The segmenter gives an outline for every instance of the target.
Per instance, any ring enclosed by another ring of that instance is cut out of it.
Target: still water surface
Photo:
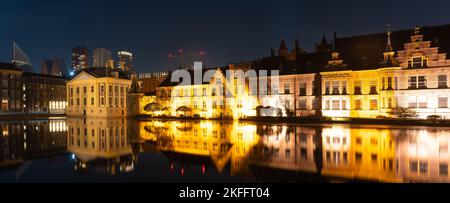
[[[0,182],[350,182],[354,181],[387,182],[450,182],[448,170],[449,154],[450,128],[444,127],[435,127],[352,125],[289,125],[207,121],[168,121],[158,120],[144,121],[117,119],[94,119],[68,118],[25,121],[4,121],[0,123],[2,131],[0,138]]]

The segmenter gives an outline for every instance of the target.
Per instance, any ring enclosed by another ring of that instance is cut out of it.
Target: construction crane
[[[181,69],[189,69],[191,68],[194,61],[204,61],[205,51],[202,50],[197,52],[186,54],[185,53],[183,49],[179,49],[177,53],[176,54],[170,53],[168,54],[168,58],[170,63],[170,67],[176,66],[176,68]]]

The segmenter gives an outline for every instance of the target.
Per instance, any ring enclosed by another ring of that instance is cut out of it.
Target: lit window
[[[438,88],[447,88],[447,75],[439,75],[438,78]]]
[[[419,96],[419,103],[418,101],[419,105],[419,108],[427,108],[427,97],[425,96]]]
[[[306,83],[300,83],[299,88],[299,96],[306,96]]]
[[[408,99],[408,107],[411,108],[417,108],[417,103],[416,99],[417,100],[416,96],[409,96]]]
[[[340,100],[332,100],[332,110],[340,110]]]
[[[448,97],[440,97],[439,96],[438,101],[439,108],[448,108]]]
[[[355,110],[362,110],[362,106],[361,101],[362,100],[358,99],[356,100],[355,101]]]
[[[370,109],[373,110],[377,110],[378,108],[378,101],[376,99],[372,99],[371,101],[370,99]]]

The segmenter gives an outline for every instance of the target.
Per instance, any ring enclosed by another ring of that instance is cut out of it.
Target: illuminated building
[[[390,116],[389,111],[398,107],[411,109],[417,113],[419,118],[426,118],[432,115],[437,115],[443,118],[449,118],[448,99],[449,94],[448,90],[448,77],[450,60],[446,59],[446,54],[438,53],[438,47],[432,47],[432,41],[424,41],[424,35],[422,35],[419,27],[417,27],[411,36],[410,41],[404,44],[404,50],[397,51],[397,57],[394,58],[394,52],[391,45],[390,32],[388,32],[387,47],[384,53],[384,59],[381,63],[379,68],[367,70],[349,70],[322,72],[322,107],[324,116],[337,117],[356,117],[375,118],[378,116]]]
[[[66,106],[66,77],[61,76],[24,72],[15,65],[14,64],[4,63],[0,62],[1,86],[1,112],[8,114],[22,114],[26,113],[41,114],[64,114]]]
[[[159,104],[167,116],[191,116],[205,118],[231,118],[236,119],[254,116],[289,117],[318,116],[352,118],[368,118],[395,117],[396,109],[408,109],[417,114],[417,118],[425,119],[431,116],[445,118],[450,118],[448,79],[450,70],[450,61],[441,50],[450,51],[447,47],[450,43],[445,35],[450,29],[449,25],[443,26],[417,28],[410,30],[391,32],[389,27],[386,33],[340,38],[335,34],[332,43],[328,43],[324,35],[321,43],[316,46],[316,53],[306,53],[302,51],[297,40],[293,51],[289,52],[283,40],[277,57],[272,49],[272,55],[249,63],[232,64],[217,69],[212,80],[200,84],[188,83],[180,85],[171,81],[172,73],[156,89],[156,100],[152,99],[143,100],[141,107],[154,103]],[[244,84],[234,77],[224,80],[227,72],[235,72],[239,70],[244,71],[252,70],[279,71],[279,75],[270,75],[259,74],[246,78]],[[252,89],[248,84],[252,77],[259,81],[264,80],[268,82],[266,87],[260,84]],[[140,113],[156,115],[149,111],[145,111]],[[191,79],[195,73],[190,70]]]
[[[110,67],[110,68],[114,67],[114,64],[112,60],[112,56],[111,51],[105,48],[101,47],[93,50],[93,67]]]
[[[23,71],[15,65],[10,63],[6,63],[0,62],[0,70],[1,78],[0,76],[1,84],[1,112],[22,112],[24,108],[23,93],[23,82],[21,78]]]
[[[131,52],[125,51],[119,51],[118,54],[118,68],[124,71],[129,72],[132,70],[133,70],[133,55]]]
[[[141,87],[143,92],[151,94],[155,94],[156,93],[156,89],[166,78],[169,74],[168,72],[159,72],[155,73],[142,73],[138,74],[138,78],[140,82]]]
[[[25,82],[23,87],[24,97],[24,105],[26,113],[34,113],[57,114],[64,114],[65,112],[67,103],[66,84],[67,79],[63,76],[61,76],[23,72],[22,78]]]
[[[127,94],[130,89],[131,81],[126,74],[119,70],[106,68],[91,68],[89,69],[85,69],[77,73],[77,75],[67,83],[67,92],[68,104],[66,112],[68,116],[107,117],[125,117],[127,110],[126,106]]]
[[[84,47],[74,47],[72,50],[72,65],[73,71],[78,71],[82,69],[85,69],[89,67],[89,53],[88,48]]]

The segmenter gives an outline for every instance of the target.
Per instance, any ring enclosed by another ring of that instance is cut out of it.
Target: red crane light
[[[202,173],[205,174],[206,170],[206,168],[204,164],[202,164]]]

